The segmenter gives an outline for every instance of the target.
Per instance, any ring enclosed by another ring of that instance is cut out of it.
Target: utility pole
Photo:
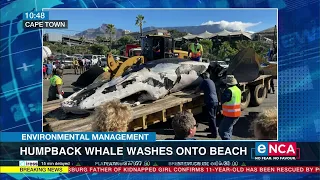
[[[275,44],[277,32],[276,33],[277,29],[277,27],[275,24],[274,30],[273,43],[274,54],[275,53],[277,53],[276,48],[277,50],[276,45],[277,44]]]

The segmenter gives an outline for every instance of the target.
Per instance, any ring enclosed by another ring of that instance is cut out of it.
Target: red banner
[[[192,166],[194,167],[186,166],[148,166],[142,167],[126,166],[128,167],[122,166],[109,167],[97,166],[74,166],[69,168],[69,173],[320,173],[320,166],[276,166],[278,167],[272,166],[227,166],[223,167],[207,166],[198,166],[200,167]]]

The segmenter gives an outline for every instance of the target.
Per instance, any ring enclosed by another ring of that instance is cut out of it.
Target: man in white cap
[[[236,79],[233,75],[227,75],[226,80],[227,87],[224,91],[221,97],[222,109],[224,117],[219,127],[218,131],[220,136],[222,140],[231,140],[233,129],[233,127],[241,116],[241,106],[240,108],[241,100],[241,91],[237,86],[238,83]]]

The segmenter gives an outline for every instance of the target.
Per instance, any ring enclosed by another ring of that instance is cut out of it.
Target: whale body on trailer
[[[136,97],[136,101],[133,104],[141,103],[147,101],[160,99],[171,93],[179,91],[189,86],[198,85],[202,79],[198,76],[205,72],[210,64],[206,63],[192,61],[189,61],[173,58],[165,59],[153,61],[144,64],[127,71],[120,77],[118,77],[110,81],[103,81],[95,82],[73,94],[62,102],[62,107],[65,112],[71,112],[76,114],[80,114],[88,112],[96,107],[113,100],[117,99],[124,101],[130,97]]]

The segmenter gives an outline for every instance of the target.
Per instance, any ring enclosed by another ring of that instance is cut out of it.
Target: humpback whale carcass
[[[202,79],[198,76],[207,70],[209,64],[200,62],[182,60],[174,58],[164,59],[152,61],[138,66],[125,72],[122,77],[118,77],[110,81],[106,81],[106,80],[95,82],[83,89],[75,93],[63,101],[61,105],[65,112],[71,112],[77,114],[81,114],[89,111],[100,105],[115,99],[121,100],[122,102],[127,100],[131,97],[135,97],[137,101],[134,102],[143,102],[151,100],[156,100],[162,98],[168,94],[179,91],[189,86],[198,85]]]

